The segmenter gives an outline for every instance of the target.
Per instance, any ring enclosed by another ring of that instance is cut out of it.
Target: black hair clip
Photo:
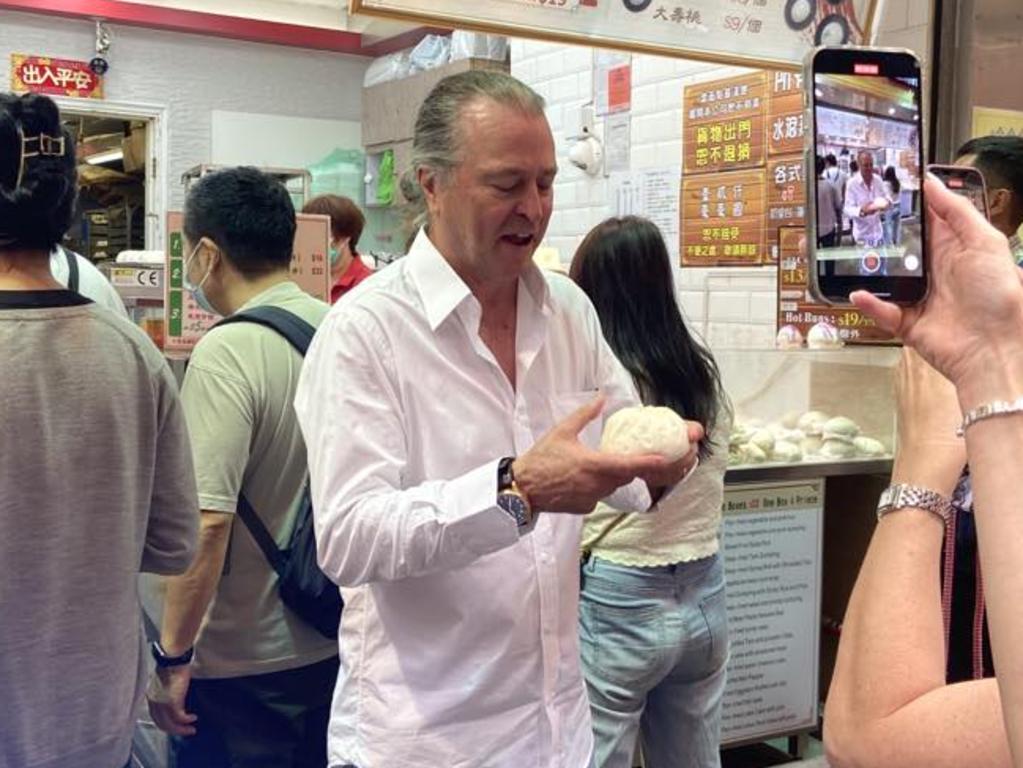
[[[52,157],[63,157],[66,152],[66,142],[64,136],[55,137],[44,133],[35,136],[27,137],[19,131],[21,135],[21,155],[18,174],[14,189],[19,190],[23,176],[26,160],[31,157],[41,156]]]

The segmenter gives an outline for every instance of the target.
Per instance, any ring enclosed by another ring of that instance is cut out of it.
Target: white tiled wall
[[[548,244],[558,248],[564,262],[570,260],[578,243],[589,230],[612,212],[608,209],[609,189],[607,179],[589,177],[568,162],[569,136],[579,132],[580,108],[593,100],[593,49],[517,39],[511,46],[512,73],[545,96],[561,169],[555,187],[555,209],[547,236]],[[713,347],[761,347],[773,345],[776,311],[776,268],[772,267],[675,269],[679,301],[690,324]],[[737,68],[645,55],[634,55],[632,72],[631,169],[638,170],[681,164],[682,92],[688,83],[731,76],[745,71]],[[886,0],[880,18],[879,44],[909,47],[927,58],[929,0]]]

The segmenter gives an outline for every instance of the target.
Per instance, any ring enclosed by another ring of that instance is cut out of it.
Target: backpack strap
[[[63,253],[68,267],[69,273],[67,285],[67,289],[72,292],[79,293],[79,267],[76,255],[73,251],[60,247]]]
[[[304,357],[315,333],[315,328],[310,324],[290,311],[275,306],[259,306],[232,315],[219,321],[214,327],[241,322],[247,322],[261,325],[275,331],[286,339],[297,352]],[[270,565],[280,578],[284,575],[285,555],[277,545],[272,536],[244,494],[239,494],[236,512],[248,529]]]
[[[258,306],[235,314],[220,320],[214,327],[240,322],[250,322],[272,329],[282,336],[304,357],[315,333],[315,329],[312,325],[288,310],[272,306]]]

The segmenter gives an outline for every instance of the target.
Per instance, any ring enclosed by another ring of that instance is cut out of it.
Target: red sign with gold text
[[[42,94],[98,99],[103,97],[102,78],[91,71],[88,62],[17,54],[11,54],[11,89],[16,92],[30,92]]]

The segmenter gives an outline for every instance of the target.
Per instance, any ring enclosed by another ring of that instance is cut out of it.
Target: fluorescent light
[[[122,149],[115,149],[104,152],[95,154],[85,158],[85,162],[92,165],[102,165],[122,161],[124,156]]]
[[[896,110],[894,107],[890,107],[888,111],[889,116],[890,115],[894,115],[896,114]]]

